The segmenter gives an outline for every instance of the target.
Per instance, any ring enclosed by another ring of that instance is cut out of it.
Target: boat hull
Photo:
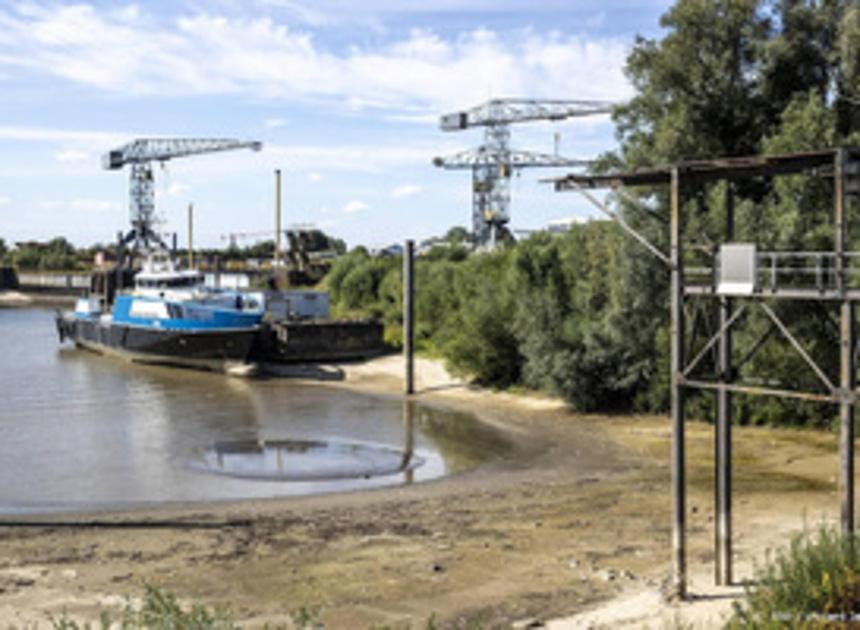
[[[240,374],[252,372],[252,367],[246,362],[259,333],[257,327],[247,328],[183,330],[128,325],[100,321],[95,318],[81,318],[68,313],[59,313],[56,320],[60,340],[70,339],[78,346],[100,353],[120,356],[131,361],[144,363],[172,365]]]

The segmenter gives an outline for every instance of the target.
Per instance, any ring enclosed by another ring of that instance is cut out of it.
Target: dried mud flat
[[[438,627],[506,627],[540,621],[554,627],[615,627],[622,625],[659,627],[680,617],[708,628],[726,613],[739,588],[718,591],[710,587],[713,569],[712,434],[707,424],[689,425],[690,496],[689,505],[691,591],[698,596],[691,604],[665,605],[660,594],[669,570],[668,425],[666,418],[577,416],[553,400],[475,390],[451,378],[436,362],[418,362],[419,400],[473,412],[485,421],[508,430],[515,447],[509,455],[470,472],[426,484],[364,492],[292,499],[170,506],[118,514],[63,516],[68,525],[20,526],[7,521],[0,529],[0,627],[46,627],[50,616],[65,613],[77,620],[97,620],[99,609],[118,610],[142,595],[144,583],[167,588],[185,601],[229,606],[237,622],[250,627],[268,624],[290,626],[299,613],[332,628],[425,627],[431,616]],[[821,433],[744,429],[736,431],[735,524],[738,579],[749,577],[752,559],[761,557],[766,547],[786,543],[791,532],[835,514],[836,437]],[[389,396],[399,391],[401,363],[396,356],[342,367],[345,381],[319,387],[353,387]]]

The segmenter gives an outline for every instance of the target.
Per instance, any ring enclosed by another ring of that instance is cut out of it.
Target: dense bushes
[[[537,234],[511,248],[464,257],[460,248],[436,248],[430,256],[419,258],[416,265],[416,341],[419,348],[443,356],[453,369],[470,375],[481,384],[503,387],[519,384],[560,395],[581,409],[630,408],[651,384],[654,338],[645,344],[632,344],[626,326],[619,257],[623,252],[621,236],[615,224],[595,220],[564,235]],[[360,248],[337,260],[326,281],[335,311],[338,315],[365,314],[381,318],[386,326],[386,340],[396,345],[401,341],[402,258],[387,257],[373,258]],[[665,318],[664,309],[649,319],[651,329]]]
[[[735,614],[726,627],[732,629],[801,628],[819,628],[854,627],[860,611],[860,542],[854,538],[848,541],[831,529],[823,527],[814,535],[796,536],[788,549],[780,552],[765,565],[757,570],[753,586],[749,587],[745,601],[735,606]]]

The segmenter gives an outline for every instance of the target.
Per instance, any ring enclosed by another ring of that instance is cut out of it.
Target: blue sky
[[[182,0],[129,4],[110,2],[0,2],[0,237],[15,241],[65,235],[79,245],[108,241],[128,226],[127,173],[101,170],[100,154],[140,136],[231,137],[263,141],[262,152],[239,151],[173,160],[156,173],[157,204],[166,230],[185,236],[185,207],[194,202],[196,242],[208,246],[222,245],[221,234],[272,229],[273,169],[283,169],[284,223],[312,223],[354,244],[379,245],[408,238],[424,238],[470,222],[469,173],[433,168],[431,158],[480,144],[481,130],[447,133],[438,131],[437,116],[501,96],[622,100],[632,94],[621,68],[636,35],[659,37],[659,17],[669,6],[668,0],[362,0]],[[554,133],[561,133],[561,152],[571,157],[590,157],[614,147],[613,127],[606,117],[513,127],[512,146],[551,153]],[[574,195],[558,195],[537,180],[554,172],[531,169],[513,180],[512,226],[517,229],[539,228],[554,219],[591,214],[589,207]]]

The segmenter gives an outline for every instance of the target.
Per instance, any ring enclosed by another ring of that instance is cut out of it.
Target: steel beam
[[[837,290],[843,295],[840,311],[840,458],[839,491],[841,499],[841,529],[843,536],[847,537],[853,534],[854,526],[854,410],[853,405],[856,376],[856,367],[854,363],[855,319],[854,304],[845,297],[847,286],[846,278],[845,251],[847,228],[845,185],[845,150],[839,149],[834,157],[834,212],[835,234],[834,233]]]
[[[721,343],[725,335],[729,332],[732,325],[736,320],[746,309],[746,305],[742,304],[730,317],[727,312],[725,318],[721,316],[720,329],[709,340],[705,346],[683,371],[683,376],[686,377],[690,374],[713,346],[717,343]]]
[[[790,288],[779,288],[775,290],[765,289],[748,296],[740,296],[755,299],[788,299],[802,301],[829,301],[833,302],[846,300],[854,302],[860,301],[860,290],[856,289],[846,288],[843,295],[837,290],[820,291],[816,289]],[[707,297],[719,299],[721,296],[712,285],[694,284],[685,285],[685,295],[700,297]]]
[[[577,186],[577,190],[593,205],[600,211],[616,223],[630,236],[663,262],[671,267],[673,262],[669,258],[645,237],[629,225],[624,219],[621,213],[616,213],[598,199],[585,188]]]
[[[763,300],[760,304],[762,308],[782,334],[815,373],[827,389],[833,392],[836,388],[825,373],[805,350],[799,342],[791,333],[785,324],[779,318],[776,314]]]
[[[731,474],[732,421],[731,392],[724,388],[716,392],[717,416],[715,426],[715,560],[715,581],[717,585],[728,585],[732,583],[732,565]],[[719,383],[726,384],[733,380],[731,360],[732,346],[732,335],[731,324],[734,318],[730,316],[732,306],[730,298],[722,297],[719,302],[719,320],[720,326],[717,368]],[[734,237],[734,201],[733,186],[731,182],[726,182],[726,227],[725,242],[731,242]]]
[[[684,379],[683,383],[685,387],[692,389],[701,389],[717,391],[723,390],[729,392],[756,395],[766,395],[815,402],[824,402],[835,403],[839,401],[839,393],[827,394],[817,393],[758,386],[713,382],[694,379]]]
[[[672,545],[673,549],[673,592],[679,599],[686,598],[687,575],[686,570],[686,540],[685,453],[684,418],[684,391],[681,371],[684,363],[683,256],[681,241],[680,174],[678,168],[674,167],[671,172],[671,217],[670,221],[671,237],[670,241],[671,287],[670,307],[672,344],[671,351],[671,415],[672,435],[671,478],[673,509]]]

